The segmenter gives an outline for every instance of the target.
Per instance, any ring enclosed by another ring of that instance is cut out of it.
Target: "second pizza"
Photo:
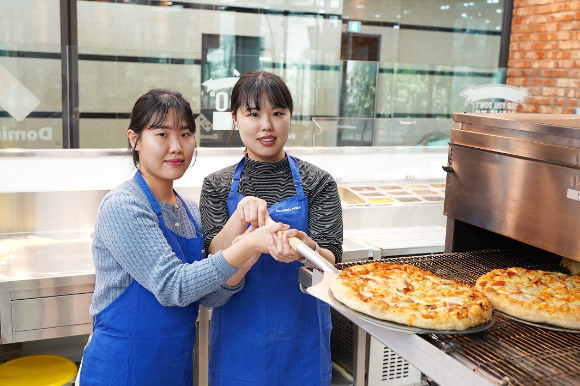
[[[476,288],[482,291],[490,300],[494,308],[507,314],[531,322],[544,323],[571,329],[580,329],[580,276],[572,276],[557,272],[552,272],[514,267],[506,269],[496,269],[480,277],[476,283]]]

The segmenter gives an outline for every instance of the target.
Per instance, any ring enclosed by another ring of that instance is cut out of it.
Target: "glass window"
[[[202,40],[201,107],[200,115],[196,119],[200,124],[200,140],[201,146],[214,147],[243,146],[238,133],[233,130],[233,123],[229,106],[231,90],[237,81],[238,77],[252,70],[261,68],[260,58],[263,47],[263,41],[262,37],[246,36],[203,34]]]
[[[199,125],[198,142],[201,146],[240,146],[239,136],[232,131],[229,95],[237,77],[253,69],[263,69],[280,75],[287,83],[294,98],[295,106],[288,146],[312,146],[319,129],[312,118],[355,119],[356,130],[338,128],[318,143],[327,146],[372,146],[400,143],[417,145],[439,143],[452,126],[452,113],[476,108],[466,89],[505,83],[505,69],[498,68],[505,0],[456,1],[442,0],[387,0],[299,2],[240,0],[233,6],[191,0],[176,2],[150,0],[77,1],[75,17],[79,46],[61,48],[60,0],[8,0],[0,3],[3,21],[0,25],[0,147],[57,148],[71,144],[83,148],[117,148],[126,146],[126,130],[131,109],[136,99],[150,88],[163,87],[179,90],[190,100]],[[63,75],[61,51],[71,54],[77,69],[78,84]],[[66,86],[65,105],[73,108],[73,123],[63,130],[63,81]]]
[[[47,149],[63,147],[62,119],[62,91],[60,31],[59,18],[59,0],[9,0],[0,2],[0,13],[2,20],[0,24],[0,148],[14,148]]]

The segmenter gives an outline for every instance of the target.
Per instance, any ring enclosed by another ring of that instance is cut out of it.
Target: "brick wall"
[[[526,107],[519,106],[518,111],[544,113],[572,113],[575,108],[580,108],[580,1],[544,0],[514,0],[512,25],[507,77],[507,84],[526,88],[533,96],[526,101]]]

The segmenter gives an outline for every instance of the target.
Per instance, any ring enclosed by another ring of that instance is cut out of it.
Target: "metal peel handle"
[[[301,241],[295,249],[295,250],[309,261],[325,272],[335,273],[336,274],[341,273],[334,266],[323,257],[319,254],[314,251]]]
[[[304,257],[313,264],[324,271],[336,274],[340,272],[329,262],[323,257],[310,248],[297,237],[289,237],[288,240],[290,245],[293,249]],[[267,214],[265,224],[268,225],[275,222],[270,218]]]

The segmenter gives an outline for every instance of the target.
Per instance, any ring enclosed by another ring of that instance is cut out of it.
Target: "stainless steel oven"
[[[445,277],[473,284],[478,277],[493,269],[515,266],[553,271],[568,272],[559,264],[563,256],[580,262],[580,119],[571,115],[511,114],[455,114],[448,155],[448,164],[443,166],[447,174],[444,213],[447,217],[445,253],[388,258],[389,262],[415,265]],[[578,385],[580,381],[580,333],[538,326],[498,315],[494,325],[485,331],[474,334],[413,334],[392,330],[367,322],[339,308],[340,313],[408,361],[440,385]],[[324,282],[326,274],[315,267],[303,267],[299,276],[300,285],[309,288]],[[338,270],[350,265],[368,263],[364,262],[335,264]]]

